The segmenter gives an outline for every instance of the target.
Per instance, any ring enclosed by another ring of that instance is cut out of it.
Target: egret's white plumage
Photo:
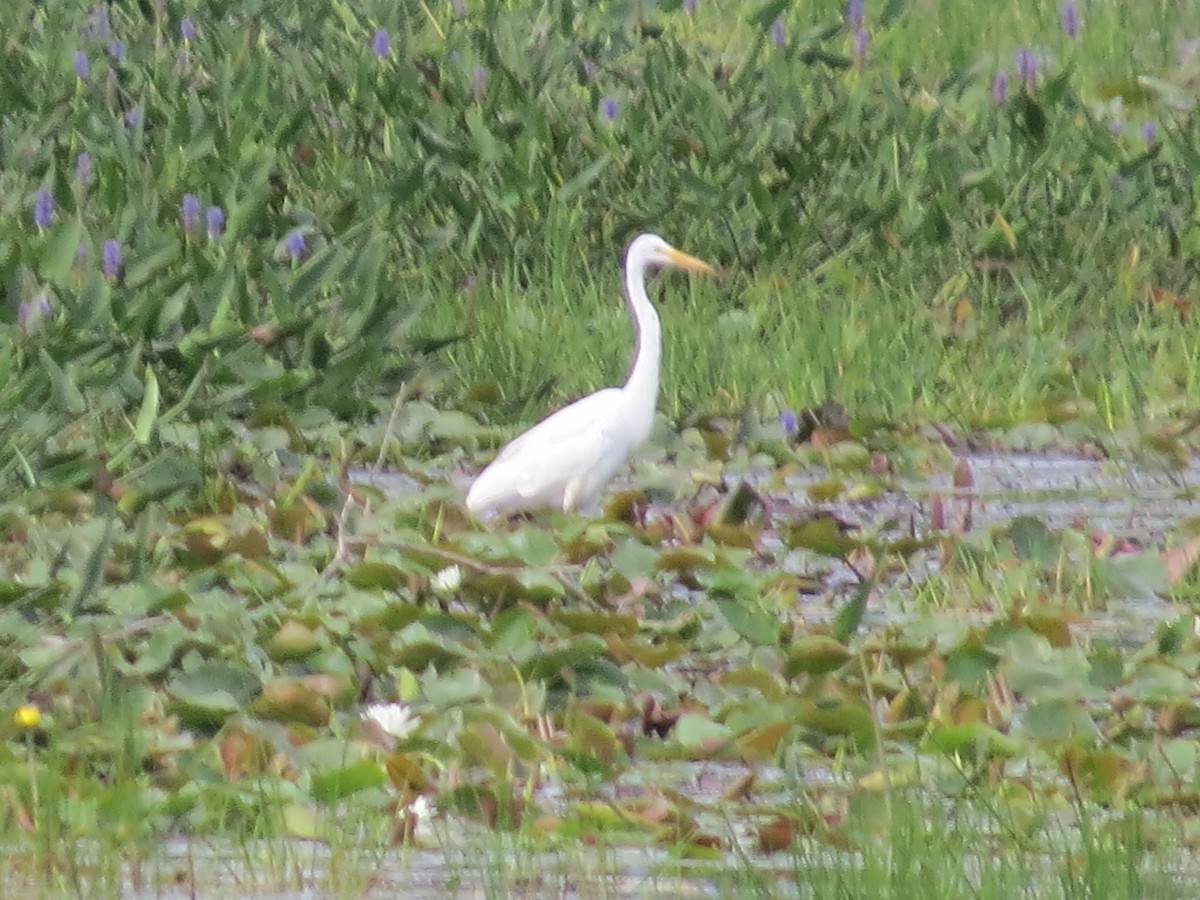
[[[625,256],[624,290],[638,339],[633,365],[625,385],[597,391],[550,415],[509,443],[473,483],[465,500],[471,512],[484,517],[540,508],[557,508],[568,511],[592,506],[610,480],[651,432],[657,395],[661,355],[661,328],[659,318],[646,292],[645,277],[649,268],[674,267],[715,275],[713,267],[674,248],[656,234],[642,234],[631,242]]]

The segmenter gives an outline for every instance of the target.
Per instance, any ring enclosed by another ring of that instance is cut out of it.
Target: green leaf
[[[1010,523],[1007,529],[1007,534],[1012,543],[1014,552],[1019,559],[1033,560],[1043,564],[1054,565],[1059,557],[1059,549],[1055,540],[1049,529],[1039,518],[1032,516],[1019,516]]]
[[[87,402],[73,380],[54,360],[43,348],[39,348],[39,358],[43,367],[50,377],[53,397],[58,408],[72,415],[82,415],[87,409]]]
[[[77,593],[72,605],[72,613],[78,615],[83,609],[85,604],[99,586],[103,573],[103,564],[108,555],[111,544],[116,515],[114,509],[105,520],[102,536],[89,555]]]
[[[40,272],[42,279],[50,283],[61,284],[68,276],[75,263],[77,251],[85,236],[85,230],[80,220],[72,220],[60,226],[48,241],[42,254]]]
[[[786,530],[786,540],[789,547],[809,549],[825,555],[842,558],[847,555],[860,544],[843,533],[837,519],[826,514],[796,525]]]
[[[135,440],[142,445],[149,443],[157,417],[160,398],[158,380],[152,368],[148,364],[145,369],[144,390],[142,404],[135,425]]]
[[[965,756],[976,762],[995,757],[1008,758],[1020,757],[1023,751],[1019,742],[982,722],[972,722],[957,725],[937,726],[928,735],[924,743],[925,747],[935,749],[950,756]]]
[[[339,769],[314,773],[311,777],[310,793],[314,800],[324,803],[332,803],[340,801],[363,790],[380,787],[386,784],[388,780],[385,768],[378,763],[371,760],[364,759]]]
[[[149,254],[135,260],[126,270],[124,276],[124,285],[129,288],[137,288],[145,286],[149,281],[174,261],[180,254],[180,243],[174,239],[170,239],[168,243]]]
[[[859,584],[853,596],[836,611],[832,624],[831,631],[833,637],[842,642],[847,642],[854,634],[860,626],[865,613],[867,602],[874,584],[874,580],[869,578]]]
[[[760,610],[751,608],[747,603],[732,599],[715,599],[715,606],[727,623],[742,637],[754,644],[768,646],[773,646],[778,643],[780,634],[780,623],[777,617]]]
[[[690,749],[697,749],[706,744],[716,741],[730,740],[733,736],[731,730],[723,724],[716,722],[704,715],[693,713],[688,713],[679,718],[673,733],[675,739],[683,746]]]
[[[465,120],[468,130],[471,134],[480,162],[485,165],[493,164],[499,161],[502,157],[500,146],[495,137],[487,127],[479,109],[471,106],[465,113]]]
[[[606,154],[593,162],[589,166],[569,180],[559,188],[555,195],[556,200],[561,203],[569,202],[589,188],[609,165],[612,158]]]
[[[790,647],[785,673],[788,679],[802,673],[813,675],[821,674],[838,669],[850,658],[850,653],[843,643],[832,637],[824,635],[807,635],[794,641]]]
[[[787,9],[791,6],[793,0],[770,0],[749,16],[749,22],[760,29],[769,28],[776,19]]]
[[[607,650],[606,640],[596,635],[584,634],[574,637],[545,652],[536,655],[522,667],[522,674],[531,680],[546,680],[561,676],[564,672],[596,659]]]
[[[882,26],[888,26],[894,23],[906,10],[908,6],[908,0],[889,0],[880,14],[879,21]]]

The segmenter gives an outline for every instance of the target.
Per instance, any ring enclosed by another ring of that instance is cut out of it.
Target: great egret
[[[593,506],[608,482],[651,432],[658,388],[661,356],[661,323],[645,289],[646,270],[669,266],[714,275],[713,267],[675,248],[656,234],[642,234],[629,243],[624,264],[625,294],[637,335],[634,361],[624,386],[599,390],[555,412],[507,444],[491,464],[480,473],[467,493],[466,504],[472,513],[483,518],[539,508],[559,508],[566,512]]]

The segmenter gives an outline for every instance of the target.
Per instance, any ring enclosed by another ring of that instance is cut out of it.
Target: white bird
[[[482,518],[541,508],[557,508],[567,511],[593,507],[608,482],[651,433],[659,383],[661,352],[661,323],[645,289],[646,270],[662,267],[674,267],[707,274],[716,274],[712,266],[676,249],[656,234],[641,234],[627,248],[624,269],[625,296],[635,326],[636,346],[632,367],[624,386],[601,389],[555,412],[507,444],[474,481],[465,499],[469,511]]]

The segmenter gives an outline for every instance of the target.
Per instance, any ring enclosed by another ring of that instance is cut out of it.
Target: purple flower
[[[122,263],[122,249],[118,240],[110,239],[104,242],[102,257],[102,269],[105,276],[110,279],[115,279],[120,276]]]
[[[207,211],[206,217],[207,223],[207,234],[210,241],[214,241],[218,239],[224,231],[225,221],[225,216],[223,210],[218,206],[210,206]]]
[[[1076,38],[1080,29],[1080,24],[1078,10],[1076,3],[1071,0],[1067,0],[1062,4],[1061,17],[1063,30],[1068,37],[1072,39]]]
[[[480,66],[475,68],[473,75],[473,92],[474,98],[477,103],[481,103],[485,94],[488,81],[488,70],[484,67]]]
[[[125,45],[120,41],[114,41],[109,44],[107,49],[110,57],[114,62],[122,62],[125,57]]]
[[[184,230],[190,234],[197,232],[200,226],[200,202],[197,196],[189,193],[184,195],[181,206],[181,217]]]
[[[771,26],[771,35],[776,47],[781,49],[785,47],[786,43],[786,32],[784,23],[782,17],[777,17],[773,22]]]
[[[90,78],[90,63],[86,54],[83,50],[78,50],[74,52],[73,60],[74,68],[78,78],[85,81]]]
[[[697,10],[698,4],[698,0],[683,0],[683,10],[689,15],[694,15]]]
[[[1142,125],[1141,132],[1141,136],[1147,145],[1152,145],[1156,143],[1157,139],[1157,127],[1154,122],[1148,121]]]
[[[34,225],[40,229],[47,229],[51,227],[54,221],[55,213],[55,207],[53,198],[48,188],[41,187],[35,192],[34,205]]]
[[[869,45],[869,34],[865,28],[860,27],[855,31],[854,50],[856,59],[861,66],[865,62]]]
[[[76,177],[81,186],[85,187],[90,183],[92,175],[92,158],[90,154],[84,151],[77,154],[76,165]]]
[[[797,414],[790,410],[785,410],[780,413],[779,418],[785,434],[789,438],[793,437],[798,433],[799,427],[799,422]]]
[[[194,23],[190,19],[186,18],[180,22],[180,30],[181,38],[186,42],[190,42],[196,39],[197,33]]]
[[[864,21],[864,4],[863,0],[850,0],[847,10],[846,20],[848,27],[857,31],[862,28]]]
[[[1002,69],[996,72],[992,84],[992,97],[994,104],[998,106],[1002,105],[1007,101],[1009,77],[1007,71]]]
[[[390,35],[386,29],[380,27],[374,32],[372,44],[374,54],[378,59],[382,59],[390,55]]]
[[[615,122],[619,113],[619,108],[618,103],[615,97],[610,95],[603,98],[601,105],[601,113],[604,119],[611,123]]]
[[[101,5],[94,8],[89,18],[90,24],[89,31],[89,35],[92,39],[99,40],[107,40],[111,35],[111,31],[107,6]]]
[[[41,325],[51,314],[52,308],[48,298],[44,292],[37,296],[36,300],[19,303],[18,312],[18,324],[22,331],[29,333]]]
[[[1038,61],[1036,55],[1026,47],[1020,47],[1016,53],[1017,69],[1022,86],[1027,89],[1033,89],[1036,85],[1038,74]]]
[[[1123,133],[1125,128],[1125,123],[1119,120],[1113,120],[1109,122],[1109,129],[1112,134],[1119,135]]]
[[[135,105],[128,110],[126,114],[126,121],[129,127],[136,128],[140,126],[143,120],[143,111],[141,105]]]
[[[288,235],[286,239],[286,248],[289,256],[293,263],[298,261],[304,256],[306,249],[306,239],[304,233],[298,229],[294,229]]]

